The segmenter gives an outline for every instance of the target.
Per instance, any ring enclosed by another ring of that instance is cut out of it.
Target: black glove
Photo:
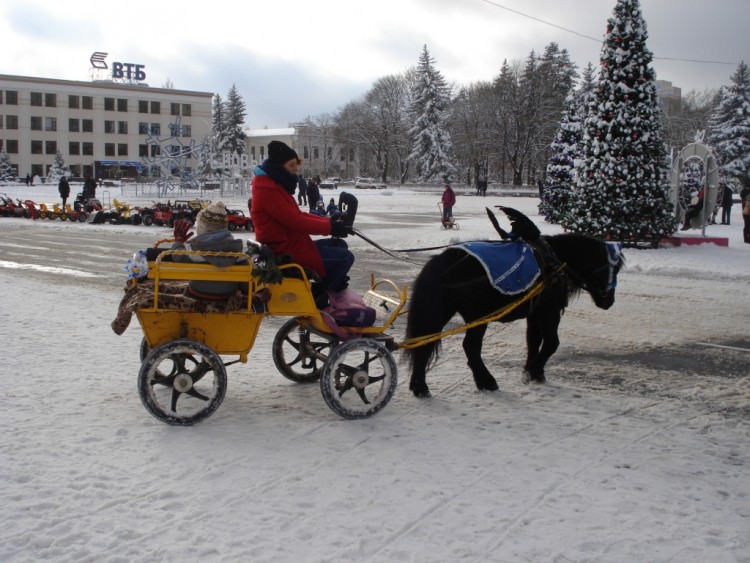
[[[339,220],[335,221],[331,220],[331,236],[338,238],[346,238],[349,234],[353,234],[352,227],[348,226],[344,222]]]
[[[192,228],[192,224],[189,220],[183,219],[179,219],[174,222],[174,227],[173,238],[178,242],[183,243],[187,241],[193,234],[192,232],[187,232]]]

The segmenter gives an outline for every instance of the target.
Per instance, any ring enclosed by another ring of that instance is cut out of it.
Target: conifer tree
[[[62,176],[69,176],[68,168],[65,164],[65,162],[61,152],[57,151],[54,161],[47,174],[46,183],[51,184],[56,184]]]
[[[547,164],[542,196],[539,206],[539,213],[549,222],[558,223],[562,215],[567,208],[571,186],[575,177],[574,171],[579,152],[579,145],[582,134],[582,121],[579,111],[578,99],[571,94],[566,100],[558,131],[550,148],[551,155]]]
[[[216,93],[213,99],[212,112],[212,128],[211,149],[213,153],[218,154],[221,152],[224,141],[225,133],[225,110],[224,103],[219,93]]]
[[[245,140],[246,136],[242,129],[246,115],[246,109],[244,100],[237,90],[234,84],[228,92],[225,104],[224,121],[224,149],[234,154],[244,154],[246,151]]]
[[[654,72],[651,63],[653,56],[646,46],[647,31],[638,0],[618,0],[607,26],[600,57],[600,74],[593,101],[584,124],[580,163],[576,169],[576,184],[571,193],[570,204],[561,222],[567,229],[603,238],[631,242],[647,241],[654,245],[674,231],[674,219],[668,193],[666,152],[659,115]]]
[[[0,150],[0,182],[6,182],[4,183],[13,182],[16,180],[16,175],[8,154],[6,148],[3,146],[2,150]]]
[[[412,150],[409,157],[414,163],[420,181],[427,182],[447,180],[456,176],[457,171],[452,161],[452,144],[449,132],[444,127],[448,121],[448,108],[450,97],[448,85],[442,75],[435,67],[435,62],[431,57],[425,44],[416,71],[416,81],[412,89],[412,98],[411,111],[415,125],[408,131],[412,141]]]
[[[725,174],[739,180],[745,185],[750,185],[750,69],[742,60],[731,78],[732,84],[722,88],[720,101],[711,114],[709,121],[709,141],[715,150],[722,170]]]

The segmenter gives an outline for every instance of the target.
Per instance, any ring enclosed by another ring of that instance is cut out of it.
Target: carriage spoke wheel
[[[283,376],[297,383],[311,383],[317,381],[320,377],[324,363],[337,343],[336,338],[324,336],[312,331],[300,324],[299,319],[289,319],[278,331],[273,341],[272,356],[276,367]]]
[[[322,395],[327,405],[343,418],[350,419],[366,418],[378,412],[389,402],[395,391],[397,383],[397,369],[392,354],[384,345],[372,339],[359,338],[344,342],[334,349],[323,367],[320,382]]]
[[[156,347],[145,355],[138,377],[138,389],[141,400],[146,409],[156,418],[170,425],[192,425],[210,416],[219,407],[225,396],[227,385],[226,369],[221,359],[211,348],[197,341],[183,339],[169,342]],[[145,353],[143,341],[140,354]]]

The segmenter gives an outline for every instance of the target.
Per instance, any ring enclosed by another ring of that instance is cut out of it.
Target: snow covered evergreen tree
[[[2,150],[0,150],[0,182],[8,183],[11,182],[15,182],[17,179],[14,169],[10,161],[9,156],[5,147],[3,146]]]
[[[220,94],[216,93],[213,99],[212,112],[212,136],[210,145],[211,151],[215,154],[220,154],[224,143],[225,132],[225,106]]]
[[[579,105],[576,96],[570,95],[566,100],[558,131],[550,148],[551,155],[547,164],[543,193],[539,206],[539,213],[549,222],[558,223],[567,206],[572,183],[575,178],[575,163],[578,158],[579,150],[578,146],[582,135],[582,119],[579,113]]]
[[[65,162],[61,152],[57,151],[52,165],[49,170],[46,180],[46,184],[57,184],[62,176],[69,176],[68,168],[65,164]]]
[[[663,138],[656,93],[655,74],[651,66],[653,56],[646,46],[647,31],[638,0],[618,0],[607,26],[600,57],[601,68],[592,106],[584,123],[580,162],[576,169],[576,184],[571,193],[570,204],[560,223],[570,230],[604,238],[629,242],[648,241],[654,244],[674,231],[674,219],[668,193],[666,151]]]
[[[722,88],[720,101],[711,114],[709,121],[709,142],[714,148],[720,163],[721,170],[727,175],[737,179],[744,185],[750,185],[750,70],[743,60],[731,78],[732,84]]]
[[[246,151],[245,140],[246,136],[242,129],[246,115],[246,108],[244,100],[237,90],[234,84],[227,94],[227,99],[225,103],[224,120],[224,138],[223,149],[233,154],[244,154]]]
[[[457,171],[452,161],[452,144],[450,135],[444,127],[448,121],[448,108],[450,100],[449,88],[441,73],[435,67],[435,62],[431,57],[425,44],[416,71],[416,82],[412,90],[412,99],[411,112],[415,125],[408,131],[412,141],[412,150],[409,157],[414,163],[420,182],[439,182],[457,177]]]

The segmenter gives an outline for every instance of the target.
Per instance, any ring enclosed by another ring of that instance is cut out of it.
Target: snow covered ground
[[[560,350],[548,363],[547,386],[522,386],[523,324],[491,326],[485,340],[485,360],[501,386],[498,393],[477,393],[462,352],[460,335],[444,340],[441,360],[427,376],[434,396],[420,401],[409,393],[407,365],[399,365],[399,387],[392,401],[377,416],[361,421],[342,420],[325,406],[318,385],[296,385],[279,375],[270,356],[271,341],[284,319],[265,320],[247,364],[230,366],[227,398],[213,417],[191,428],[169,427],[148,415],[136,393],[140,331],[136,323],[120,338],[110,330],[125,279],[121,268],[131,252],[169,233],[164,229],[0,218],[0,333],[5,351],[0,411],[0,561],[78,561],[82,562],[219,561],[357,562],[614,561],[730,562],[750,560],[750,383],[747,366],[750,358],[750,246],[742,242],[740,208],[734,205],[731,226],[709,226],[708,235],[729,237],[729,248],[708,245],[626,251],[627,267],[620,275],[616,304],[608,311],[597,310],[586,295],[571,304],[562,321]],[[455,212],[460,231],[439,228],[438,194],[405,190],[361,191],[357,227],[382,246],[398,249],[445,244],[457,239],[496,238],[483,208],[504,203],[530,214],[547,234],[560,231],[536,217],[536,198],[466,196],[459,186]],[[404,284],[412,281],[419,267],[384,255],[359,239],[349,239],[357,255],[355,287],[363,288],[370,271]],[[0,187],[15,197],[56,202],[56,187]]]

